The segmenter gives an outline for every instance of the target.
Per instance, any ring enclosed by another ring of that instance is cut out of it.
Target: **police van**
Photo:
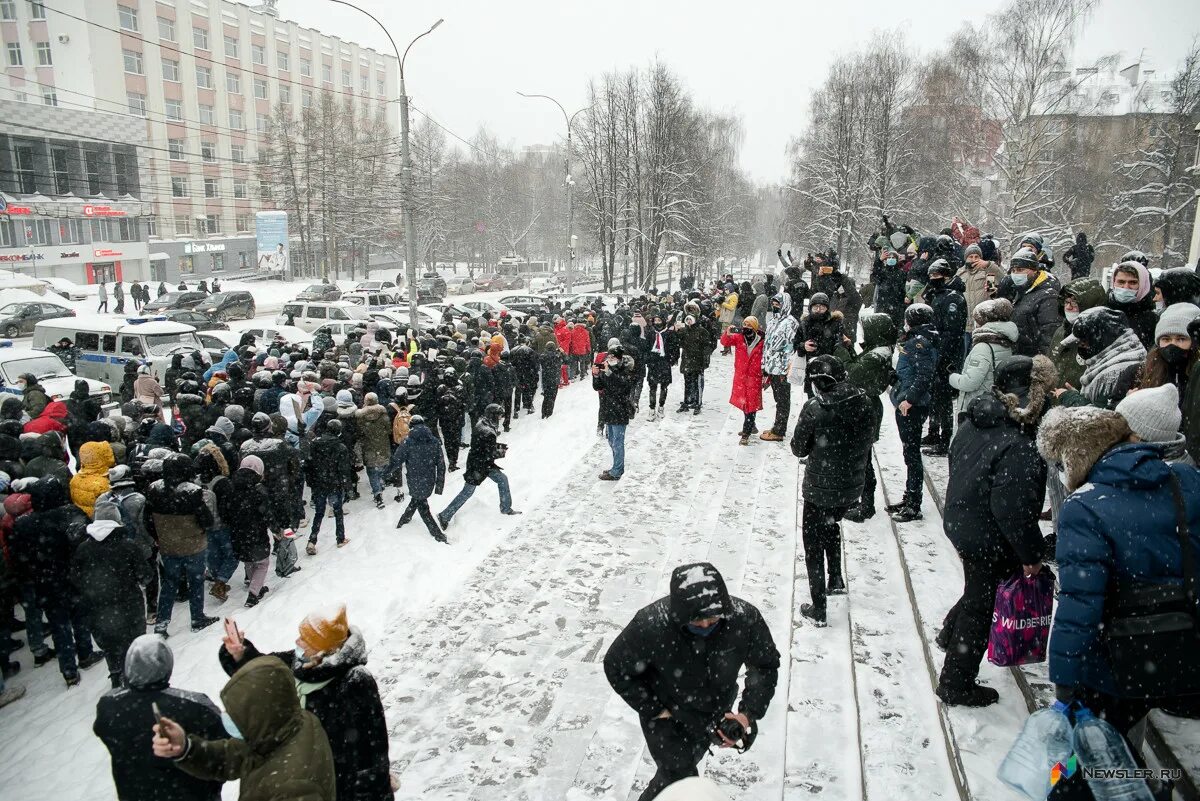
[[[55,354],[42,350],[13,346],[12,340],[0,339],[0,397],[13,395],[19,398],[23,394],[17,383],[20,376],[33,373],[52,400],[65,400],[73,390],[77,378]],[[110,385],[101,381],[86,378],[91,396],[100,400],[106,412],[118,405],[112,401],[112,391]]]
[[[152,372],[159,377],[164,375],[175,354],[197,352],[203,361],[208,362],[209,357],[193,326],[169,321],[161,317],[137,317],[94,316],[51,319],[39,322],[34,326],[33,343],[35,348],[47,348],[65,338],[70,339],[81,352],[75,365],[79,376],[106,382],[113,386],[120,386],[124,375],[125,364],[131,360],[150,365]]]

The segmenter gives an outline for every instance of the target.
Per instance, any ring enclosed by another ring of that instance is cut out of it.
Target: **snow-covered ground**
[[[1001,691],[1001,704],[984,710],[942,710],[932,692],[941,654],[928,646],[961,585],[961,568],[942,532],[936,504],[926,496],[924,522],[894,528],[882,513],[863,525],[844,523],[847,596],[830,598],[830,626],[822,630],[803,623],[796,610],[808,595],[798,528],[800,466],[783,443],[736,444],[742,416],[726,404],[732,359],[717,357],[707,379],[705,410],[698,416],[674,414],[682,383],[673,384],[664,421],[634,421],[627,437],[627,472],[620,483],[600,483],[595,476],[610,463],[607,445],[595,433],[596,396],[585,382],[563,389],[553,418],[515,420],[505,467],[521,517],[499,516],[495,488],[486,482],[451,523],[449,548],[432,542],[418,519],[397,532],[398,505],[379,512],[363,500],[349,505],[347,548],[332,548],[332,519],[324,522],[320,555],[300,557],[304,571],[285,581],[270,577],[271,592],[256,609],[243,610],[240,581],[224,605],[209,600],[209,614],[232,615],[259,647],[289,648],[299,620],[311,609],[343,600],[353,623],[363,628],[387,712],[393,769],[401,778],[400,800],[632,801],[653,772],[633,712],[608,688],[600,662],[609,644],[638,608],[665,594],[671,568],[700,558],[717,564],[734,592],[759,606],[785,659],[777,691],[754,749],[742,755],[722,751],[707,759],[702,769],[738,801],[768,799],[957,798],[960,783],[975,801],[1010,801],[1019,797],[995,780],[995,768],[1025,719],[1026,707],[1010,672],[984,664],[981,678]],[[0,712],[0,786],[26,801],[113,798],[106,751],[90,731],[96,701],[108,687],[102,666],[86,671],[81,686],[67,691],[52,664],[35,670],[22,651],[22,672],[12,682],[30,688],[27,697]],[[177,656],[173,684],[217,696],[225,678],[216,660],[220,627],[192,634],[184,605],[177,605],[169,640]],[[878,505],[899,494],[904,470],[890,423],[876,452],[882,480]],[[434,509],[442,508],[462,484],[462,472],[452,474]],[[944,468],[933,462],[933,481],[944,487]],[[761,422],[774,414],[769,398]]]

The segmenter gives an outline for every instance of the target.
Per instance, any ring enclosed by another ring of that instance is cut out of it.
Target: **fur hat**
[[[1036,425],[1042,414],[1048,396],[1058,382],[1058,372],[1053,362],[1047,356],[1037,355],[1031,359],[1021,356],[1015,356],[996,371],[996,382],[994,391],[1005,406],[1011,419],[1022,425]]]
[[[1064,466],[1067,492],[1073,492],[1085,483],[1092,467],[1101,456],[1112,447],[1127,440],[1132,432],[1124,416],[1114,411],[1089,406],[1075,407],[1056,407],[1046,414],[1038,430],[1037,443],[1039,452],[1048,463],[1058,463]]]
[[[346,640],[349,635],[349,627],[345,605],[339,605],[336,609],[309,613],[301,622],[299,628],[300,640],[317,652],[324,653],[337,650]]]
[[[976,306],[972,316],[976,325],[981,326],[993,322],[1011,321],[1013,313],[1013,306],[1009,300],[1002,298],[996,298],[983,301]]]

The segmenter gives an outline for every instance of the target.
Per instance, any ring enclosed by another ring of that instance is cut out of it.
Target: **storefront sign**
[[[14,253],[0,254],[0,262],[27,262],[36,260],[40,261],[44,259],[44,255],[39,253],[33,254],[26,252],[24,253]]]
[[[59,258],[65,259],[78,258],[80,257],[80,253],[77,251],[73,251],[69,252],[59,252]]]
[[[33,213],[31,208],[29,207],[13,205],[9,205],[1,211],[10,215],[30,215]]]
[[[101,258],[119,257],[123,255],[122,251],[115,250],[104,248],[94,250],[94,257]]]
[[[216,253],[225,252],[226,248],[226,243],[195,242],[184,243],[184,254],[207,253]]]
[[[87,204],[83,206],[82,212],[85,217],[117,217],[126,216],[126,211],[106,206]]]

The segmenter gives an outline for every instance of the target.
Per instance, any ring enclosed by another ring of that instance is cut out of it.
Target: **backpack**
[[[391,406],[396,410],[396,414],[393,420],[392,427],[392,438],[394,443],[399,445],[406,439],[409,434],[412,415],[411,411],[412,405],[408,406],[402,407],[394,403]]]

